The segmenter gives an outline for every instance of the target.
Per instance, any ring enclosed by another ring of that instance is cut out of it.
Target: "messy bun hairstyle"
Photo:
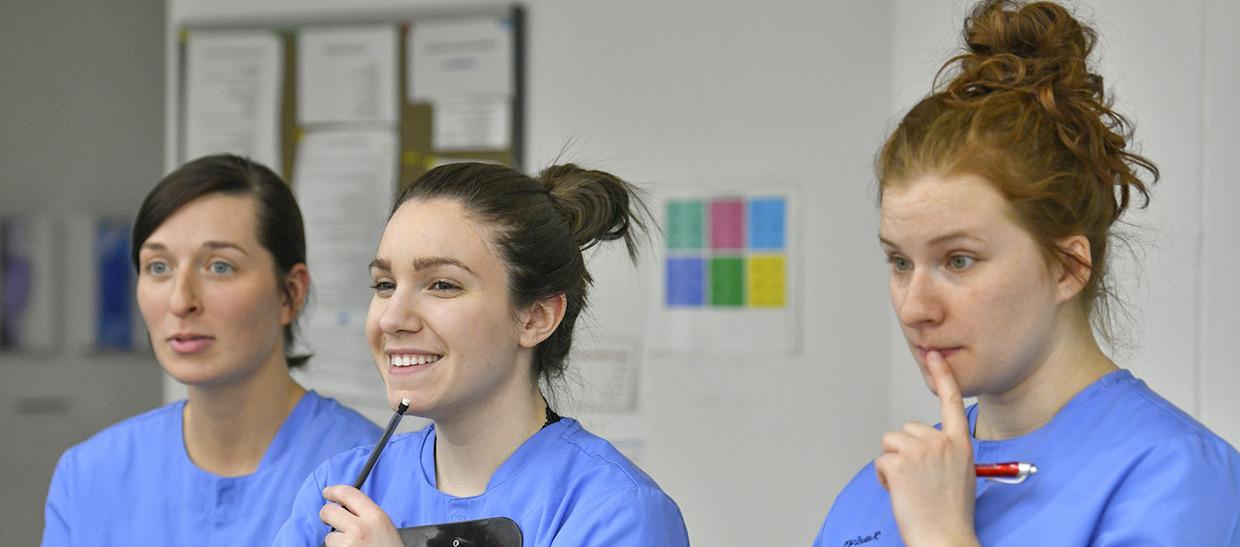
[[[434,168],[415,180],[398,198],[392,213],[408,200],[448,199],[460,203],[476,221],[488,227],[493,235],[493,243],[507,268],[510,300],[515,307],[525,307],[541,299],[561,294],[567,298],[564,317],[554,333],[536,347],[533,360],[534,371],[549,380],[562,377],[566,357],[570,352],[575,321],[587,302],[587,290],[593,280],[585,266],[583,251],[602,241],[623,239],[631,259],[636,260],[640,232],[644,233],[650,215],[638,189],[613,175],[568,164],[547,167],[535,179],[509,167],[480,163],[454,163]]]
[[[969,174],[984,177],[1007,199],[1019,221],[1038,243],[1049,264],[1055,261],[1086,280],[1079,302],[1105,339],[1112,339],[1108,309],[1115,296],[1106,280],[1108,244],[1112,226],[1138,196],[1141,208],[1148,204],[1148,189],[1160,176],[1154,163],[1128,148],[1133,134],[1131,122],[1112,109],[1112,99],[1104,92],[1102,76],[1093,73],[1087,61],[1098,36],[1056,3],[989,0],[976,5],[964,23],[965,52],[948,60],[940,70],[932,93],[914,106],[887,140],[876,161],[880,195],[887,188],[925,175],[954,176]],[[1090,262],[1059,248],[1058,241],[1074,235],[1084,235],[1090,243]]]

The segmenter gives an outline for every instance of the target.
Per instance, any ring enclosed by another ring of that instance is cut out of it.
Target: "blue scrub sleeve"
[[[277,546],[297,546],[316,547],[321,545],[329,530],[319,517],[319,513],[325,502],[321,492],[328,483],[328,463],[324,463],[304,481],[294,499],[289,517],[279,530],[272,545]]]
[[[554,547],[686,547],[690,544],[682,516],[676,504],[664,493],[655,489],[637,487],[621,491],[600,502],[594,511],[580,512],[562,525],[551,544]]]
[[[42,547],[49,547],[68,546],[72,545],[70,529],[70,524],[74,519],[71,511],[72,493],[71,481],[72,465],[70,461],[72,457],[72,451],[67,451],[59,460],[50,483],[45,510],[45,519],[42,543]]]
[[[1192,544],[1198,545],[1238,546],[1240,542],[1240,479],[1233,475],[1237,464],[1229,447],[1217,440],[1194,435],[1162,441],[1136,460],[1103,512],[1091,544],[1097,546],[1170,545]]]

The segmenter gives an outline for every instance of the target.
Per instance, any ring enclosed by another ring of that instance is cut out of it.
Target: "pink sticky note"
[[[711,201],[710,205],[711,247],[715,249],[742,249],[744,245],[744,224],[744,202],[740,199],[720,199]]]

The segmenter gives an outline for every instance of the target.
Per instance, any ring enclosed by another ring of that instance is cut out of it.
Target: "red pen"
[[[1031,463],[1023,462],[1005,462],[989,464],[975,464],[975,476],[998,482],[1013,484],[1018,484],[1024,481],[1030,476],[1038,472],[1037,466]]]

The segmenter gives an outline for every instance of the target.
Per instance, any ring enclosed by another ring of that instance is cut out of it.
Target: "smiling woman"
[[[645,211],[633,188],[612,175],[568,165],[548,168],[536,179],[505,167],[482,164],[454,164],[433,169],[415,181],[397,202],[370,266],[373,291],[365,332],[392,406],[408,397],[409,412],[434,421],[427,429],[392,438],[362,491],[341,484],[350,482],[373,449],[366,447],[343,453],[321,466],[301,489],[290,518],[275,541],[277,545],[333,545],[399,545],[396,528],[498,517],[510,518],[520,527],[526,546],[676,546],[689,544],[679,507],[651,479],[605,440],[591,434],[574,420],[556,415],[540,392],[539,379],[554,380],[562,373],[576,318],[585,305],[589,277],[581,251],[603,240],[624,239],[632,256]]]
[[[138,214],[133,235],[133,259],[138,272],[137,299],[156,357],[167,374],[188,387],[188,398],[113,425],[62,455],[48,494],[43,545],[261,545],[269,543],[287,513],[298,485],[319,463],[337,452],[373,441],[379,429],[354,412],[299,386],[289,375],[289,367],[306,359],[285,355],[294,338],[292,327],[305,303],[310,283],[300,211],[287,186],[267,168],[236,156],[210,156],[188,163],[167,176],[149,193]]]

